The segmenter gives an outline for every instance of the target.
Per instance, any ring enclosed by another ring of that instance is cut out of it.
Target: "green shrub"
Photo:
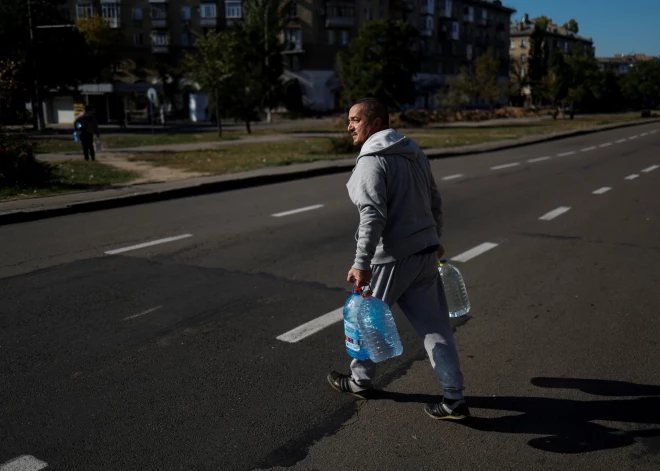
[[[36,160],[34,156],[35,145],[24,132],[12,132],[6,129],[0,127],[0,187],[27,186],[40,186],[47,185],[54,175],[51,166],[47,163]]]

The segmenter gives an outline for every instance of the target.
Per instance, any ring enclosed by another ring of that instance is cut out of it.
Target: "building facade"
[[[340,84],[334,73],[338,53],[345,50],[363,25],[370,20],[384,18],[405,20],[420,31],[419,51],[421,59],[420,72],[415,79],[420,93],[416,106],[433,106],[433,95],[465,66],[469,67],[478,56],[491,49],[501,62],[500,80],[507,81],[509,66],[509,28],[511,14],[516,11],[504,6],[500,0],[312,0],[290,4],[287,11],[289,22],[283,33],[286,77],[298,79],[303,89],[307,107],[321,112],[338,109]],[[118,81],[134,90],[158,82],[158,63],[174,62],[193,46],[197,38],[211,28],[225,28],[243,17],[241,0],[69,0],[64,15],[73,21],[96,14],[102,16],[113,27],[124,31],[128,42],[122,63],[117,70]],[[198,118],[203,104],[195,103]]]
[[[643,54],[617,54],[612,57],[600,57],[596,58],[600,69],[604,72],[610,72],[616,75],[622,75],[628,72],[639,62],[654,61],[660,61],[660,58]]]

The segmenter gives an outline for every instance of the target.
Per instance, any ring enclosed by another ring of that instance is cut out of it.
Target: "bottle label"
[[[346,348],[356,352],[359,352],[361,348],[359,337],[359,331],[357,327],[353,324],[349,322],[344,322],[345,330],[345,340]]]

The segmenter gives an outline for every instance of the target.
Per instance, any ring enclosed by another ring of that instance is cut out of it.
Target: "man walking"
[[[95,153],[93,135],[96,134],[98,140],[100,136],[98,123],[94,115],[96,110],[91,106],[85,106],[84,113],[74,121],[75,131],[78,132],[82,146],[85,160],[89,160],[91,155],[91,160],[95,161]]]
[[[389,115],[385,106],[375,99],[368,98],[359,101],[350,109],[348,129],[354,145],[362,147],[347,187],[350,198],[359,210],[360,222],[356,237],[357,243],[356,258],[348,274],[348,281],[359,286],[372,285],[374,295],[391,306],[398,304],[422,340],[444,392],[442,402],[425,406],[425,412],[435,419],[462,419],[470,415],[463,397],[463,379],[449,319],[446,297],[438,271],[438,259],[445,253],[440,241],[443,224],[440,194],[432,174],[428,158],[412,140],[396,133],[389,125]],[[372,383],[377,365],[370,360],[352,360],[350,376],[331,371],[327,379],[336,390],[366,398],[373,389]]]

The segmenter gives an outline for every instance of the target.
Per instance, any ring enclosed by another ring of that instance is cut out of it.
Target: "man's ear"
[[[379,130],[383,129],[382,128],[383,123],[382,118],[378,117],[374,119],[374,127]]]

